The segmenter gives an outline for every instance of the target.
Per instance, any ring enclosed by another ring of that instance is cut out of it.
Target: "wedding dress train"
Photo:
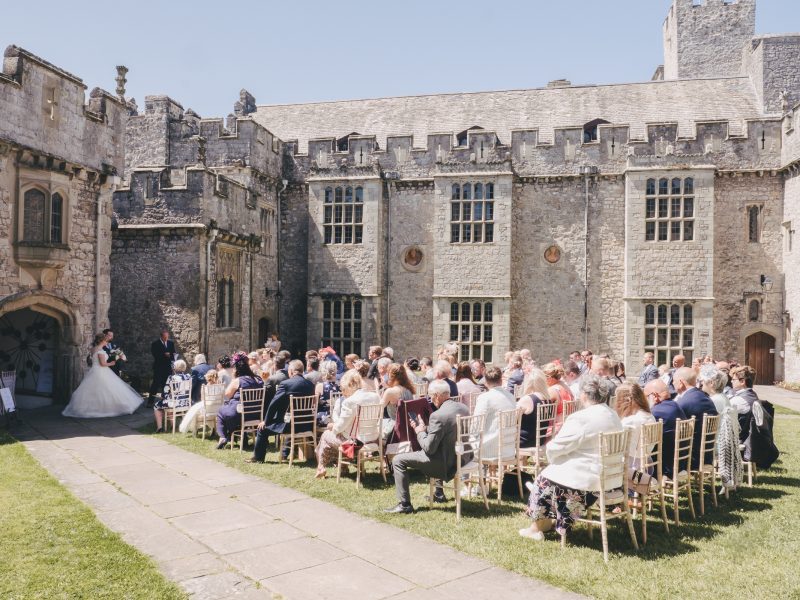
[[[98,357],[101,353],[107,361],[108,354],[102,350],[95,349],[92,359],[92,365],[79,386],[73,393],[69,403],[62,413],[63,416],[81,418],[98,418],[119,416],[132,414],[143,402],[142,397],[131,387],[122,380],[109,368],[101,365]]]

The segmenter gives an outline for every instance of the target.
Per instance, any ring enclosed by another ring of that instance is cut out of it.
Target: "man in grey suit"
[[[645,352],[643,359],[643,369],[640,374],[639,379],[639,386],[643,389],[649,382],[659,378],[659,373],[658,369],[654,364],[654,354],[651,352]]]
[[[394,508],[386,509],[386,513],[396,513],[409,514],[415,512],[410,500],[408,468],[417,469],[427,476],[450,481],[455,475],[457,468],[455,446],[458,434],[457,417],[470,415],[468,409],[464,404],[450,400],[450,388],[442,379],[431,382],[428,391],[437,410],[431,414],[428,426],[423,422],[411,419],[411,423],[417,435],[421,450],[417,452],[399,454],[393,458],[393,467],[398,503]]]

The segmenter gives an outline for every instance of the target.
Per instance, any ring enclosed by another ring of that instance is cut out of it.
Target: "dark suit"
[[[310,396],[315,394],[315,385],[300,375],[295,375],[279,383],[273,399],[266,408],[264,419],[265,427],[257,432],[253,458],[259,461],[264,461],[268,440],[268,436],[281,434],[285,432],[287,424],[284,420],[288,410],[291,396]]]
[[[202,386],[205,382],[205,375],[213,368],[206,363],[194,366],[191,370],[192,380],[192,388],[191,395],[192,403],[198,402],[200,399],[200,394]]]
[[[512,394],[514,394],[515,386],[523,384],[525,375],[523,369],[515,369],[509,374],[505,388]]]
[[[172,372],[172,362],[175,355],[175,346],[173,341],[169,340],[163,342],[160,338],[151,344],[150,350],[153,357],[153,378],[149,393],[152,398],[158,392],[163,390],[167,379]],[[164,355],[169,352],[169,356]]]
[[[427,476],[448,481],[455,475],[457,468],[455,445],[458,436],[457,417],[469,415],[469,410],[464,404],[447,399],[430,417],[427,430],[417,435],[421,449],[420,451],[396,455],[393,460],[394,477],[398,501],[405,506],[410,505],[409,482],[408,468],[417,469]]]
[[[705,392],[696,388],[689,388],[676,402],[689,420],[693,415],[695,418],[695,426],[691,465],[692,469],[698,469],[700,462],[700,448],[702,433],[703,418],[705,414],[713,415],[717,415],[718,413],[713,402]],[[710,462],[713,458],[713,448],[709,448],[706,454],[705,461]]]
[[[118,345],[114,344],[113,342],[109,342],[102,348],[109,356],[111,361],[111,354],[112,350],[117,349]],[[121,371],[121,366],[120,362],[116,362],[113,366],[110,367],[115,374],[119,376]]]
[[[279,384],[288,379],[288,372],[286,368],[277,371],[266,380],[265,381],[265,408],[269,406],[276,393],[277,388]]]
[[[652,407],[652,414],[655,419],[663,421],[663,437],[662,450],[663,474],[672,478],[673,470],[676,419],[684,419],[687,417],[674,400],[666,400]]]

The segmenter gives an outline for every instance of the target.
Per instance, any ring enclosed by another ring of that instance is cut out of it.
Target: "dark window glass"
[[[484,322],[491,322],[493,318],[493,305],[491,302],[487,302],[484,306]]]
[[[342,202],[342,193],[343,191],[341,187],[337,187],[335,190],[335,201],[338,202]]]
[[[684,181],[684,194],[688,195],[694,193],[694,191],[693,178],[686,178]]]
[[[659,328],[657,332],[658,342],[658,346],[666,346],[668,337],[668,329],[664,328]]]
[[[483,198],[483,185],[480,183],[476,183],[474,189],[474,199],[477,200],[482,200]]]
[[[488,221],[493,221],[494,209],[494,203],[492,202],[486,202],[485,205],[485,220]]]
[[[471,226],[468,224],[464,224],[462,227],[462,241],[465,242],[471,242]]]
[[[327,204],[333,202],[333,190],[331,187],[327,187],[325,190],[324,196],[324,200]]]
[[[458,243],[460,240],[460,224],[451,224],[451,243]]]
[[[671,221],[671,241],[679,241],[681,234],[681,221]]]
[[[683,329],[683,342],[685,347],[689,347],[693,346],[693,329]],[[687,352],[684,352],[687,362],[691,361],[691,354]]]
[[[678,178],[674,178],[673,180],[672,178],[671,191],[672,195],[680,195],[681,193],[681,180]]]
[[[655,179],[648,179],[646,185],[646,195],[651,196],[655,195],[656,191],[656,183]]]
[[[658,236],[659,241],[668,241],[668,222],[664,221],[659,222],[659,238]]]
[[[359,203],[363,202],[363,188],[361,187],[356,187],[355,190],[355,202]]]
[[[760,302],[757,300],[752,300],[749,305],[748,318],[750,322],[755,322],[759,321],[760,317]]]
[[[493,341],[492,339],[493,335],[493,330],[492,325],[484,325],[483,328],[483,338],[485,343],[489,343]]]
[[[694,198],[684,198],[684,210],[683,215],[685,218],[689,218],[693,217],[694,202]]]
[[[694,232],[694,225],[693,221],[684,221],[684,233],[683,237],[684,241],[692,241]]]
[[[670,325],[680,325],[680,306],[675,304],[676,305],[671,305],[670,310]]]
[[[658,325],[667,325],[667,306],[662,304],[663,305],[658,305]]]
[[[56,193],[51,196],[51,230],[50,241],[56,243],[62,243],[63,201],[61,194]]]
[[[676,328],[670,330],[670,346],[674,348],[678,348],[679,350],[680,344],[681,330]]]
[[[23,241],[44,241],[45,203],[45,194],[36,188],[25,192],[24,197],[24,208]]]
[[[475,302],[474,304],[473,302],[473,321],[480,321],[481,319],[481,311],[482,313],[481,305],[479,302]]]
[[[358,321],[360,321],[362,317],[362,302],[358,300],[354,302],[354,319]],[[360,336],[360,330],[359,332],[359,338]]]
[[[349,244],[353,242],[353,227],[350,225],[348,225],[343,228],[344,230],[344,243],[345,243]]]
[[[653,304],[648,304],[645,308],[645,325],[651,325],[655,324],[655,308]]]
[[[749,221],[748,225],[749,239],[750,242],[759,242],[759,208],[755,206],[748,208],[748,217]]]
[[[363,241],[363,226],[359,225],[357,225],[356,227],[355,225],[354,238],[354,243],[357,244],[361,244]]]
[[[479,224],[473,224],[473,242],[481,243],[483,239],[482,232],[483,234],[483,225]]]
[[[646,241],[655,241],[656,223],[654,222],[648,222],[645,224],[646,230]]]
[[[470,304],[467,302],[463,302],[461,308],[461,320],[464,321],[469,321],[470,319]]]
[[[485,235],[484,242],[487,243],[492,243],[493,241],[493,231],[494,231],[492,223],[487,223],[485,226]]]
[[[356,223],[362,223],[363,219],[363,206],[359,204],[357,204],[356,206],[355,204],[354,221]]]
[[[483,202],[473,202],[473,220],[477,221],[481,221],[483,217]]]
[[[453,321],[458,321],[459,313],[459,306],[457,302],[453,302],[451,303],[450,312],[450,320]],[[454,336],[451,336],[452,339],[454,339]]]
[[[342,227],[340,226],[336,226],[332,229],[334,229],[334,243],[339,244],[341,244],[343,239],[342,236]]]
[[[471,184],[468,183],[463,185],[462,194],[463,192],[463,199],[466,200],[470,200],[472,196],[471,191]]]
[[[458,325],[451,324],[450,329],[450,340],[454,340],[458,339]]]
[[[471,216],[471,202],[463,202],[462,205],[462,221],[470,221],[472,217]]]
[[[343,214],[343,207],[344,206],[336,204],[338,205],[334,205],[334,223],[340,223],[342,222]]]
[[[325,206],[324,209],[324,223],[328,224],[333,222],[332,221],[332,206]]]
[[[490,200],[494,198],[494,184],[492,183],[487,183],[485,189],[485,199]]]
[[[451,205],[451,221],[460,221],[460,203],[454,201]]]
[[[348,186],[345,190],[345,202],[350,203],[352,203],[353,199],[353,188]]]
[[[342,302],[337,300],[333,304],[333,318],[336,319],[341,319],[342,313],[342,307],[341,309]]]
[[[652,328],[646,328],[645,331],[645,347],[654,346],[655,340],[655,330]]]
[[[684,315],[683,324],[686,326],[693,325],[693,305],[684,305],[683,309]]]
[[[459,184],[453,184],[452,187],[451,198],[455,200],[459,200],[461,197],[461,188]]]
[[[663,178],[659,180],[659,195],[668,195],[669,189],[669,183],[668,179],[664,178]]]
[[[351,205],[346,205],[344,208],[344,222],[347,223],[352,223],[353,221],[353,206]]]
[[[658,214],[659,218],[668,218],[669,214],[669,199],[665,198],[659,199],[658,208]]]
[[[655,198],[648,198],[646,201],[646,219],[652,219],[656,217],[656,202]]]
[[[681,218],[681,198],[671,198],[671,218]]]
[[[332,227],[327,225],[324,229],[324,244],[328,244],[332,243]]]
[[[228,296],[227,300],[228,316],[228,321],[227,325],[231,327],[235,326],[235,321],[234,317],[235,311],[234,301],[235,293],[234,286],[234,282],[231,277],[228,281]]]

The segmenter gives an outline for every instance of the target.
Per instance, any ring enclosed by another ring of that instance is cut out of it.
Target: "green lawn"
[[[549,582],[556,586],[599,598],[619,599],[624,597],[657,598],[800,598],[800,586],[792,563],[800,554],[800,477],[800,419],[779,416],[776,423],[777,441],[783,459],[770,471],[759,474],[756,488],[743,488],[715,510],[708,499],[706,515],[695,522],[685,523],[666,534],[660,522],[649,521],[647,546],[635,553],[620,521],[612,524],[609,539],[612,561],[607,565],[603,564],[599,534],[591,543],[585,528],[572,532],[567,550],[562,551],[554,535],[541,544],[518,537],[517,530],[528,523],[520,501],[505,502],[499,508],[494,502],[488,515],[475,500],[465,502],[465,518],[456,523],[453,502],[429,510],[423,499],[428,486],[419,479],[412,487],[412,497],[418,512],[415,516],[385,515],[380,511],[396,503],[393,486],[385,486],[372,467],[366,479],[366,487],[356,491],[353,479],[337,484],[334,477],[323,481],[313,480],[313,464],[292,467],[276,464],[276,453],[270,453],[264,466],[243,463],[244,453],[214,450],[216,442],[166,434],[161,436],[180,447],[217,460],[232,467],[300,491],[362,515],[420,534],[511,570]],[[681,514],[688,519],[688,509]]]
[[[43,469],[21,444],[6,434],[0,433],[0,581],[0,598],[11,600],[23,599],[179,599],[187,596],[162,576],[152,561],[127,544],[98,521],[90,510],[73,496]]]

